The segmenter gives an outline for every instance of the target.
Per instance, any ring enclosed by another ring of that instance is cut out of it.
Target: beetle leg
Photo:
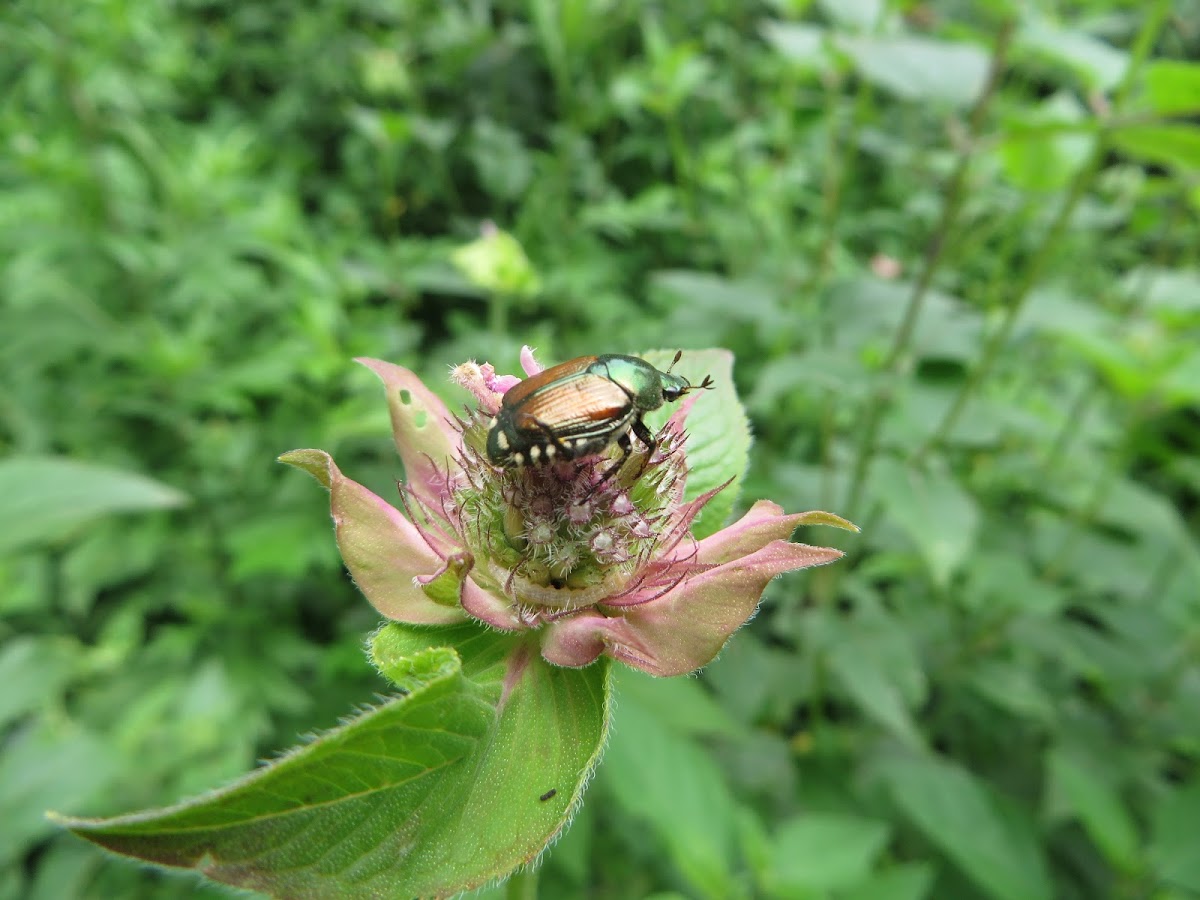
[[[634,433],[642,442],[647,447],[647,460],[653,454],[656,449],[656,441],[653,435],[643,421],[639,418],[635,418],[632,423],[632,429]]]
[[[657,448],[657,441],[643,421],[639,418],[635,418],[631,426],[634,433],[645,446],[646,450],[640,468],[634,477],[635,481],[644,474]]]
[[[604,485],[622,468],[632,452],[632,445],[627,431],[619,437],[616,442],[621,451],[621,455],[605,472],[601,478],[593,487],[589,493],[589,497],[597,490]]]

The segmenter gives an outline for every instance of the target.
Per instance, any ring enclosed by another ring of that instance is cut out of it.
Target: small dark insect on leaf
[[[544,802],[548,801],[554,797],[557,793],[557,789],[553,788],[540,796],[540,801]]]

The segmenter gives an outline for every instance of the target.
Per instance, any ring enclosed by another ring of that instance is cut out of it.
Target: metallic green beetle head
[[[659,408],[666,402],[674,402],[692,390],[711,388],[712,382],[708,375],[700,385],[693,385],[685,378],[670,371],[683,355],[679,350],[667,371],[661,371],[641,358],[623,355],[606,355],[597,358],[597,365],[603,365],[609,378],[618,384],[632,396],[634,405],[639,412],[647,412]]]

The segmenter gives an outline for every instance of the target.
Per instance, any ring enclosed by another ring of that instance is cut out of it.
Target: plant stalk
[[[939,220],[927,245],[923,265],[910,297],[900,326],[896,333],[872,393],[867,401],[859,431],[862,435],[852,473],[846,508],[852,519],[857,513],[875,450],[885,407],[910,346],[913,334],[934,276],[942,261],[947,240],[965,199],[966,179],[986,113],[995,95],[1004,69],[1015,24],[1009,20],[1000,30],[992,56],[987,79],[970,115],[967,135],[945,193],[945,199]]]
[[[1031,293],[1069,223],[1074,211],[1102,165],[1113,129],[1110,120],[1101,125],[1091,156],[1077,174],[1036,252],[1022,274],[1002,322],[985,344],[978,362],[958,392],[942,419],[913,454],[912,463],[919,463],[932,448],[950,434],[970,400],[986,380],[1004,348]],[[1133,86],[1136,77],[1147,57],[1170,10],[1170,0],[1160,0],[1146,20],[1136,41],[1124,77],[1115,94],[1113,108],[1119,111]]]

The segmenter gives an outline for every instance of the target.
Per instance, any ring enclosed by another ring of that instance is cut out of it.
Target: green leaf
[[[1063,189],[1090,157],[1096,138],[1087,128],[1088,113],[1074,96],[1061,91],[1030,108],[1021,108],[1019,120],[1014,117],[1008,124],[998,151],[1005,175],[1016,186],[1024,190],[1047,192]]]
[[[974,102],[982,90],[986,80],[989,62],[988,54],[977,45],[954,43],[921,37],[901,36],[858,36],[840,35],[835,38],[835,45],[849,56],[858,74],[872,84],[905,100],[942,102],[959,107],[967,106]]]
[[[992,659],[983,659],[973,666],[968,676],[968,684],[983,697],[1008,712],[1047,725],[1054,721],[1055,708],[1045,687],[1038,681],[1036,669],[1025,659],[1021,663]]]
[[[66,639],[37,636],[18,636],[7,641],[0,648],[0,685],[4,686],[0,694],[0,730],[19,716],[38,709],[60,693],[71,674],[74,654]]]
[[[1144,88],[1144,103],[1154,112],[1160,115],[1192,114],[1200,112],[1200,64],[1178,60],[1161,59],[1148,62],[1141,72]]]
[[[775,21],[767,21],[760,28],[763,37],[779,54],[799,68],[818,70],[823,69],[828,65],[829,55],[825,49],[827,32],[823,29],[809,24]]]
[[[686,377],[694,384],[699,384],[707,375],[713,378],[713,388],[699,393],[685,423],[687,441],[685,448],[689,467],[685,498],[689,500],[732,479],[732,483],[709,501],[691,528],[697,538],[703,538],[719,530],[728,518],[734,506],[747,465],[751,440],[748,419],[737,395],[733,377],[733,355],[726,350],[712,349],[684,352],[673,371]],[[672,362],[676,351],[655,350],[640,355],[664,371]],[[660,426],[674,410],[665,409],[646,419],[652,430]]]
[[[0,842],[0,871],[22,856],[27,848],[53,831],[53,825],[45,817],[47,807],[69,803],[85,805],[112,782],[120,767],[119,750],[112,739],[66,723],[53,726],[43,718],[6,736],[0,760],[0,819],[4,824],[4,840]]]
[[[974,498],[963,490],[950,474],[942,472],[930,473],[915,471],[892,459],[884,459],[879,463],[874,481],[890,520],[913,540],[925,561],[935,585],[944,589],[970,555],[976,542],[980,516]]]
[[[886,5],[882,0],[817,0],[823,14],[838,25],[858,31],[871,31],[883,23]]]
[[[697,895],[722,900],[734,895],[735,804],[720,769],[699,745],[675,731],[652,710],[642,706],[632,697],[619,697],[619,715],[608,747],[605,765],[600,774],[603,785],[628,814],[651,831],[679,871],[689,880]]]
[[[831,289],[830,303],[837,309],[840,322],[835,337],[837,355],[856,356],[862,353],[865,344],[889,345],[903,321],[904,313],[915,288],[912,282],[905,280],[887,280],[866,276],[856,276],[839,280]],[[914,357],[924,359],[957,360],[966,363],[976,356],[982,335],[981,316],[959,297],[936,290],[930,290],[924,294],[923,313],[913,330],[909,353]],[[842,374],[843,379],[856,377],[857,369]],[[827,364],[813,362],[813,368]]]
[[[1164,882],[1195,892],[1200,892],[1200,855],[1196,851],[1196,836],[1200,831],[1200,779],[1194,778],[1191,784],[1161,799],[1153,815],[1153,837],[1150,853],[1158,877]]]
[[[471,133],[471,149],[470,156],[486,191],[493,197],[505,200],[515,199],[525,192],[533,173],[533,164],[529,153],[523,143],[519,132],[482,116],[474,122]]]
[[[1131,873],[1137,869],[1139,854],[1139,837],[1135,826],[1118,793],[1097,769],[1096,764],[1080,753],[1065,747],[1058,747],[1048,754],[1047,765],[1050,776],[1061,790],[1077,814],[1088,834],[1116,869]]]
[[[1061,27],[1047,19],[1032,18],[1023,25],[1016,38],[1017,48],[1061,65],[1078,75],[1088,87],[1101,90],[1110,90],[1119,83],[1129,63],[1128,54],[1079,30]]]
[[[1112,139],[1116,148],[1140,160],[1178,168],[1190,172],[1200,169],[1200,128],[1189,124],[1166,124],[1129,127],[1114,132]]]
[[[788,315],[778,284],[759,278],[729,278],[702,271],[683,269],[660,269],[651,273],[649,283],[652,298],[670,313],[665,326],[666,332],[682,343],[710,341],[713,335],[734,337],[741,328],[752,329],[761,344],[769,346],[779,341],[794,322]]]
[[[909,704],[923,698],[925,691],[925,679],[917,658],[902,628],[897,626],[893,631],[849,629],[846,636],[835,641],[829,658],[830,668],[843,688],[865,713],[910,747],[916,749],[924,747],[924,741],[909,711]]]
[[[651,711],[673,730],[685,735],[737,737],[744,733],[742,728],[704,687],[697,678],[657,678],[626,666],[614,667],[613,678],[617,695],[626,698]]]
[[[1002,808],[973,775],[955,765],[935,758],[890,759],[883,764],[882,773],[894,799],[905,815],[934,843],[959,865],[963,872],[990,896],[1004,900],[1049,900],[1053,893],[1033,824]]]
[[[188,502],[187,496],[179,491],[138,474],[105,466],[59,457],[19,456],[0,461],[0,496],[5,497],[0,509],[0,553],[10,552],[18,548],[62,539],[95,518],[116,513],[162,509],[180,506]]]
[[[1143,265],[1129,272],[1121,281],[1122,292],[1127,296],[1135,299],[1157,314],[1166,317],[1183,319],[1200,312],[1200,270],[1193,268],[1170,269],[1151,265]]]
[[[769,891],[787,896],[800,893],[835,890],[852,886],[864,880],[887,842],[889,831],[887,824],[880,821],[842,815],[813,813],[799,816],[783,823],[775,836],[771,866],[765,876]]]
[[[921,900],[928,895],[934,879],[934,872],[931,866],[921,863],[909,863],[895,866],[872,875],[866,880],[847,891],[839,895],[839,900]]]
[[[64,819],[64,824],[83,837],[114,851],[166,866],[192,868],[215,880],[280,896],[338,897],[444,895],[478,886],[535,859],[566,822],[597,759],[607,723],[607,665],[575,670],[554,668],[543,662],[526,638],[486,631],[474,626],[425,630],[390,623],[375,635],[372,652],[376,663],[402,693],[226,788],[173,807],[100,820]]]

